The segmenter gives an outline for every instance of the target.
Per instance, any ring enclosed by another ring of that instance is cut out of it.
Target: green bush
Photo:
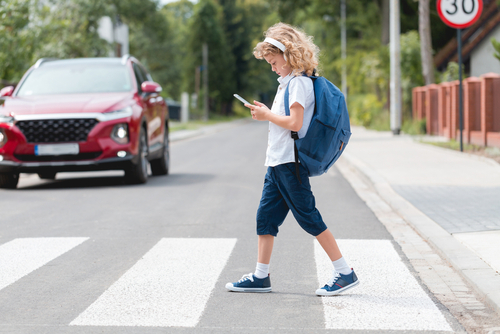
[[[449,82],[454,81],[459,79],[459,67],[458,63],[454,62],[449,62],[445,71],[441,74],[440,78],[440,82]],[[462,78],[465,79],[466,77],[464,67],[462,67]]]
[[[491,41],[494,48],[496,52],[495,52],[494,56],[499,60],[500,60],[500,42],[498,41],[494,38],[492,38]]]
[[[380,101],[376,94],[369,93],[367,94],[363,94],[349,95],[348,102],[348,108],[351,122],[356,125],[359,125],[380,130],[390,130],[389,115],[386,109],[384,110],[385,101]]]
[[[411,135],[421,135],[426,134],[426,120],[424,119],[420,120],[408,119],[410,120],[405,120],[402,125],[402,129],[401,129],[403,133]]]

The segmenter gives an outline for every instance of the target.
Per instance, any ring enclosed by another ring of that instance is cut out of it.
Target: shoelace
[[[250,274],[243,275],[243,277],[237,282],[240,283],[246,280],[251,280],[249,281],[254,282],[253,275],[253,273],[248,273]]]
[[[327,285],[331,287],[333,286],[340,277],[340,274],[337,272],[335,272],[333,276],[326,284]]]

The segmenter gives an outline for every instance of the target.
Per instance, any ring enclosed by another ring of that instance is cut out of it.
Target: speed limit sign
[[[463,97],[462,74],[462,29],[466,28],[474,24],[480,18],[483,8],[483,0],[437,0],[437,6],[438,14],[445,24],[453,28],[457,29],[457,51],[459,71],[459,118],[460,140],[460,151],[463,151]]]
[[[483,0],[437,0],[437,11],[444,23],[453,28],[460,29],[466,28],[475,23],[479,18],[482,12],[483,6]]]

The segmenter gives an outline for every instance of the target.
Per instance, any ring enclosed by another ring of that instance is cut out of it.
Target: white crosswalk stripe
[[[182,238],[163,238],[91,304],[74,306],[84,311],[68,325],[75,326],[141,326],[164,327],[197,327],[216,285],[221,275],[238,239]],[[324,310],[325,328],[337,330],[410,330],[453,331],[443,314],[424,290],[399,256],[390,240],[337,240],[349,264],[354,267],[360,279],[360,285],[337,296],[321,298]],[[0,290],[25,276],[82,243],[89,238],[22,238],[0,245]],[[314,256],[317,268],[317,275],[320,285],[325,284],[332,274],[332,264],[318,243],[314,240]],[[249,297],[241,296],[242,304]],[[311,303],[317,303],[318,299],[311,299]],[[274,298],[281,298],[277,293]]]
[[[0,290],[15,282],[25,276],[82,243],[89,238],[78,238],[62,237],[60,238],[23,238],[15,239],[7,243],[0,246]]]
[[[349,258],[349,264],[353,266],[360,280],[360,284],[352,290],[348,290],[341,296],[323,297],[326,329],[363,330],[422,330],[453,331],[442,314],[405,265],[389,240],[337,240],[340,248]],[[315,240],[315,256],[320,284],[324,284],[331,277],[333,268],[331,262],[319,244]]]
[[[196,326],[219,276],[223,269],[236,243],[236,239],[187,239],[163,238],[140,260],[104,293],[69,325],[100,326],[152,326],[167,327],[171,326],[188,327]]]

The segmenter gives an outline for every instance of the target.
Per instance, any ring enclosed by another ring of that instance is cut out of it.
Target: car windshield
[[[131,91],[132,87],[130,75],[127,66],[116,64],[64,64],[66,65],[41,67],[31,72],[24,82],[16,95],[19,96],[33,96],[38,95],[61,94],[96,93],[117,92]]]

